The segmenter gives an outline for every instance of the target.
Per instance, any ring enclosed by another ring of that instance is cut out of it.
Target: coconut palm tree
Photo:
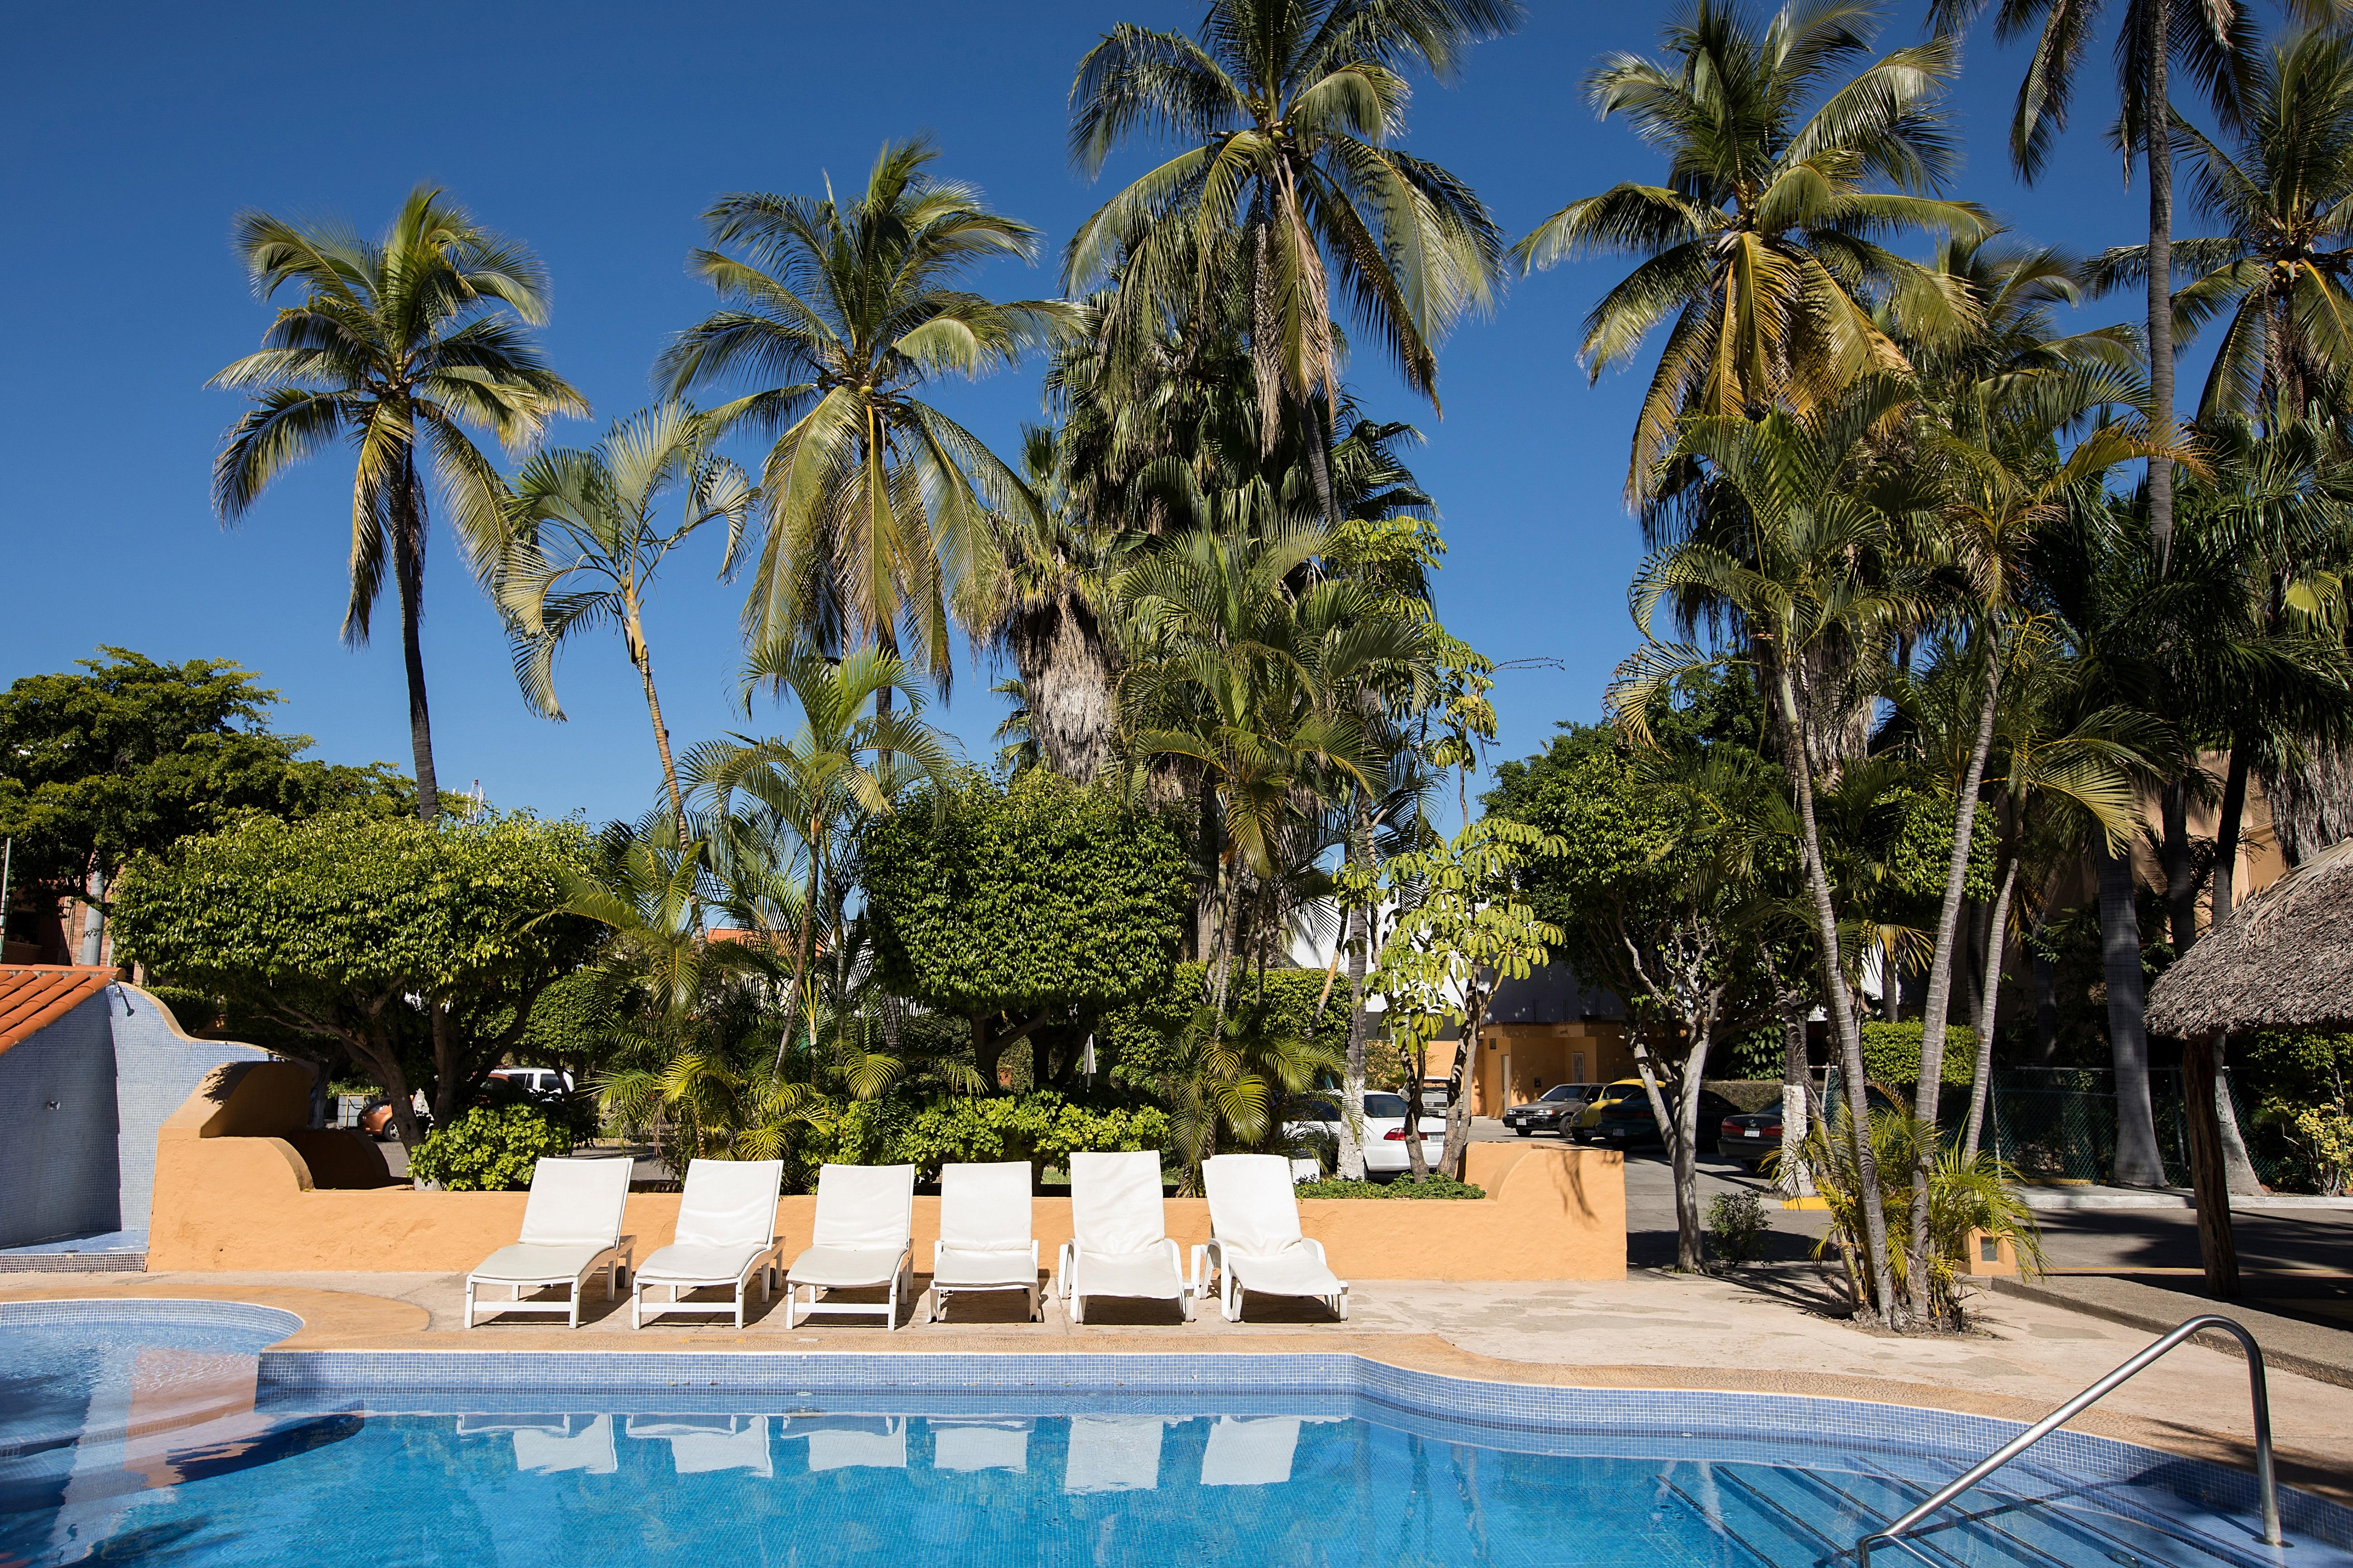
[[[951,763],[940,734],[923,717],[925,683],[894,655],[869,647],[836,661],[797,645],[789,634],[755,647],[746,661],[746,696],[762,686],[795,700],[802,721],[792,736],[760,738],[739,734],[697,745],[688,755],[685,774],[722,817],[733,816],[744,803],[759,808],[775,829],[798,837],[805,885],[791,906],[800,919],[793,942],[793,995],[814,1051],[818,1015],[817,919],[830,918],[839,952],[840,911],[850,889],[848,868],[861,821],[893,810],[902,795],[921,783],[944,784]],[[895,711],[881,699],[892,687],[908,699],[907,711]]]
[[[771,383],[710,411],[720,427],[748,427],[774,437],[760,482],[766,521],[744,620],[755,647],[786,638],[828,654],[868,641],[944,680],[949,676],[952,605],[972,628],[985,626],[994,571],[988,510],[1018,511],[1033,505],[1018,475],[980,439],[919,395],[928,383],[946,375],[977,377],[1010,364],[1071,317],[1058,300],[992,301],[963,286],[971,270],[994,258],[1035,257],[1037,230],[988,209],[975,188],[930,174],[936,149],[923,139],[886,144],[856,200],[740,193],[723,197],[705,215],[712,247],[694,251],[691,264],[726,303],[664,349],[655,376],[671,396],[726,380]],[[887,707],[892,682],[877,689]]]
[[[2154,439],[2168,450],[2174,445],[2174,312],[2172,303],[2172,136],[2156,132],[2173,121],[2168,81],[2176,63],[2187,69],[2226,127],[2239,123],[2244,97],[2243,77],[2256,43],[2251,6],[2221,0],[2124,0],[2115,58],[2119,111],[2112,134],[2128,158],[2137,155],[2146,163],[2149,196],[2147,282],[2146,345],[2149,367],[2147,408]],[[2012,167],[2030,184],[2040,176],[2068,119],[2076,71],[2106,0],[2000,0],[1995,35],[2005,41],[2034,32],[2037,38],[2018,92],[2010,139]],[[2153,460],[2149,466],[2150,526],[2161,557],[2169,548],[2173,520],[2173,477],[2168,460]],[[1929,25],[1940,37],[1957,34],[1984,11],[1989,0],[1929,0]],[[2289,0],[2294,9],[2309,0]]]
[[[1115,709],[1116,658],[1108,622],[1112,614],[1110,585],[1122,549],[1116,531],[1082,515],[1071,500],[1054,429],[1030,425],[1023,432],[1023,467],[1033,504],[997,518],[1003,574],[995,634],[1019,672],[1014,685],[1022,702],[1021,742],[1056,773],[1081,783],[1091,782],[1112,763],[1117,726]]]
[[[2249,62],[2242,127],[2232,154],[2179,116],[2173,124],[2173,149],[2189,161],[2190,200],[2224,232],[2172,245],[2171,266],[2190,278],[2172,297],[2176,342],[2185,343],[2206,321],[2223,319],[2223,336],[2200,396],[2200,418],[2229,413],[2258,417],[2275,408],[2300,414],[2311,401],[2337,394],[2353,364],[2353,42],[2334,32],[2309,31],[2275,45]],[[2148,248],[2138,245],[2109,250],[2087,268],[2087,280],[2103,290],[2147,281]]]
[[[1071,91],[1071,157],[1090,177],[1129,140],[1154,133],[1185,144],[1181,152],[1130,184],[1082,225],[1065,250],[1064,287],[1073,293],[1114,279],[1113,309],[1139,322],[1209,314],[1210,297],[1224,289],[1244,302],[1261,447],[1271,450],[1286,423],[1307,417],[1323,438],[1306,443],[1325,525],[1335,524],[1324,447],[1340,398],[1338,354],[1330,303],[1335,284],[1410,387],[1436,404],[1436,346],[1464,312],[1490,305],[1503,250],[1498,228],[1469,186],[1451,173],[1398,148],[1409,93],[1406,73],[1422,68],[1451,79],[1472,43],[1510,31],[1519,17],[1517,0],[1212,0],[1195,37],[1120,24],[1081,61]]]
[[[586,402],[545,364],[527,331],[548,319],[546,270],[529,250],[484,228],[438,188],[418,185],[378,240],[366,242],[337,223],[302,224],[248,210],[236,218],[234,244],[259,299],[299,289],[301,300],[280,308],[258,352],[224,367],[206,384],[248,393],[254,405],[226,435],[214,468],[214,502],[225,523],[238,521],[287,468],[340,438],[355,447],[350,553],[351,593],[342,632],[347,644],[364,644],[388,565],[398,597],[418,816],[429,823],[438,816],[438,790],[419,633],[429,519],[425,472],[429,468],[448,503],[461,549],[477,573],[490,572],[501,532],[502,480],[467,431],[490,433],[511,453],[530,449],[552,416],[586,414]]]
[[[617,423],[596,449],[562,449],[534,458],[517,477],[508,510],[509,526],[492,575],[492,593],[513,637],[516,678],[529,704],[548,718],[564,718],[554,689],[554,661],[562,645],[578,631],[610,623],[621,631],[629,659],[640,677],[681,845],[691,841],[687,812],[657,693],[642,613],[656,574],[670,552],[707,522],[724,521],[728,534],[724,563],[732,565],[754,492],[740,467],[711,451],[712,424],[685,405],[671,401]],[[656,517],[672,489],[683,492],[683,516],[666,531]]]
[[[1704,0],[1664,31],[1664,58],[1611,56],[1587,79],[1587,99],[1604,117],[1621,115],[1670,161],[1664,184],[1623,183],[1563,207],[1513,248],[1524,272],[1597,251],[1641,258],[1640,265],[1588,311],[1581,353],[1593,378],[1630,358],[1659,323],[1673,321],[1637,421],[1626,489],[1631,501],[1649,495],[1681,415],[1755,417],[1778,405],[1802,414],[1834,398],[1861,376],[1905,370],[1905,353],[1873,317],[1874,304],[1889,303],[1911,336],[1931,342],[1954,337],[1973,320],[1974,303],[1940,271],[1887,250],[1878,240],[1927,230],[1974,237],[1988,226],[1978,207],[1934,195],[1956,163],[1934,113],[1958,64],[1951,43],[1936,39],[1868,59],[1873,13],[1859,5],[1788,4],[1762,26],[1723,0]]]
[[[1896,628],[1920,624],[1932,605],[1925,574],[1906,566],[1896,546],[1900,521],[1888,497],[1859,478],[1855,463],[1876,428],[1908,401],[1904,388],[1873,380],[1805,416],[1779,408],[1760,417],[1686,417],[1671,455],[1695,462],[1743,502],[1753,535],[1745,553],[1698,538],[1651,555],[1635,578],[1632,610],[1647,641],[1613,679],[1608,704],[1620,725],[1645,742],[1652,704],[1677,679],[1724,661],[1693,646],[1648,640],[1659,606],[1680,594],[1699,594],[1723,605],[1744,629],[1736,658],[1758,665],[1798,807],[1805,889],[1831,1031],[1838,1048],[1852,1128],[1868,1122],[1861,1039],[1841,921],[1815,803],[1823,771],[1806,738],[1819,706],[1846,700],[1841,690],[1824,690],[1818,650],[1833,641],[1863,647],[1878,646]],[[1897,1310],[1876,1165],[1867,1141],[1854,1152],[1862,1189],[1873,1303],[1892,1325]],[[1864,559],[1886,560],[1889,569],[1865,574],[1856,569]]]

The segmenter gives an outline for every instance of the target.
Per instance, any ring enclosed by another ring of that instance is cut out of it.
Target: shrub
[[[1706,1222],[1718,1260],[1737,1264],[1757,1261],[1762,1255],[1763,1238],[1769,1227],[1762,1199],[1755,1192],[1743,1192],[1714,1195],[1708,1205]]]
[[[1910,1087],[1918,1084],[1923,1025],[1916,1021],[1894,1023],[1866,1021],[1861,1027],[1862,1046],[1867,1079],[1883,1086]],[[1969,1087],[1973,1081],[1976,1058],[1976,1038],[1973,1028],[1950,1024],[1946,1030],[1942,1080],[1946,1086]]]
[[[1482,1187],[1432,1173],[1426,1182],[1417,1184],[1405,1176],[1386,1184],[1334,1178],[1299,1184],[1296,1194],[1303,1198],[1482,1200],[1487,1194]]]
[[[1200,963],[1178,963],[1164,989],[1102,1016],[1095,1029],[1099,1062],[1113,1085],[1134,1092],[1166,1096],[1182,1072],[1179,1041],[1203,1002],[1206,971]],[[1325,989],[1325,972],[1315,969],[1271,969],[1261,977],[1255,970],[1245,974],[1238,966],[1233,981],[1234,1035],[1289,1035],[1345,1054],[1349,1024],[1349,993],[1345,974],[1338,977],[1318,1019],[1316,1006]]]
[[[1027,1161],[1038,1165],[1065,1165],[1072,1152],[1166,1149],[1171,1131],[1166,1112],[1152,1105],[1092,1106],[1074,1102],[1050,1089],[1027,1094],[950,1100],[922,1106],[902,1097],[843,1103],[827,1123],[800,1143],[812,1181],[816,1165],[828,1161],[864,1164],[914,1163],[922,1180],[935,1180],[945,1163]]]
[[[500,1107],[478,1106],[449,1125],[433,1132],[409,1156],[411,1174],[451,1191],[512,1191],[528,1189],[538,1159],[568,1156],[574,1146],[571,1136],[533,1106],[517,1104]]]

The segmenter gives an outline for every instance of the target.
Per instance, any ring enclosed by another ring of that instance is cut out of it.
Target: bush
[[[1426,1182],[1417,1184],[1404,1175],[1386,1184],[1333,1178],[1300,1184],[1296,1192],[1301,1198],[1395,1199],[1482,1199],[1487,1195],[1482,1187],[1432,1173]]]
[[[1710,1200],[1705,1219],[1718,1260],[1736,1264],[1754,1262],[1761,1257],[1763,1238],[1769,1226],[1762,1198],[1752,1191],[1717,1194]]]
[[[1862,1046],[1867,1079],[1884,1087],[1910,1087],[1918,1084],[1923,1026],[1918,1021],[1893,1023],[1865,1021],[1861,1027]],[[1949,1024],[1946,1031],[1942,1081],[1947,1086],[1968,1087],[1973,1083],[1976,1058],[1976,1038],[1973,1028]]]
[[[1179,1073],[1177,1042],[1203,1002],[1206,971],[1199,963],[1178,963],[1165,989],[1102,1016],[1095,1029],[1099,1063],[1113,1085],[1134,1092],[1165,1096]],[[1257,971],[1245,973],[1238,964],[1231,981],[1235,1036],[1265,1033],[1307,1038],[1334,1052],[1345,1053],[1349,1020],[1349,998],[1345,975],[1337,977],[1319,1021],[1315,1011],[1325,986],[1325,973],[1317,969],[1270,969],[1263,977],[1263,1000]]]
[[[915,1164],[923,1180],[937,1180],[941,1165],[951,1163],[1027,1161],[1038,1165],[1064,1164],[1072,1152],[1166,1149],[1171,1139],[1165,1111],[1152,1105],[1087,1105],[1071,1101],[1050,1089],[1020,1095],[960,1099],[919,1105],[902,1097],[843,1103],[828,1125],[800,1143],[812,1178],[818,1163]]]
[[[512,1191],[528,1189],[538,1159],[568,1156],[574,1146],[571,1135],[533,1106],[517,1104],[500,1107],[480,1106],[466,1112],[453,1123],[430,1134],[409,1156],[410,1174],[450,1191]]]

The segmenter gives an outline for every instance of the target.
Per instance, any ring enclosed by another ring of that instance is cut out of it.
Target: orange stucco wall
[[[466,1271],[517,1236],[526,1194],[427,1193],[406,1188],[323,1190],[315,1185],[301,1153],[283,1136],[261,1135],[244,1100],[269,1093],[268,1069],[283,1064],[257,1064],[261,1079],[243,1088],[208,1081],[160,1133],[155,1203],[147,1262],[151,1271]],[[1303,1200],[1304,1231],[1323,1242],[1334,1269],[1346,1279],[1620,1279],[1626,1273],[1623,1157],[1610,1151],[1517,1143],[1472,1145],[1465,1174],[1489,1193],[1484,1201]],[[641,1258],[672,1239],[680,1200],[676,1194],[633,1194],[626,1222]],[[1207,1201],[1179,1198],[1166,1201],[1167,1233],[1187,1247],[1209,1237]],[[1068,1199],[1035,1199],[1033,1221],[1044,1263],[1071,1233]],[[780,1203],[777,1231],[789,1251],[807,1244],[814,1218],[815,1198],[790,1195]],[[916,1268],[926,1272],[938,1226],[938,1199],[917,1197],[914,1213]],[[204,1135],[206,1123],[256,1130],[240,1135]]]

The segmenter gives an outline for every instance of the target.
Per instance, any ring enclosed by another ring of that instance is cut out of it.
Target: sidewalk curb
[[[1982,1281],[1996,1291],[2062,1308],[2154,1334],[2162,1334],[2201,1310],[2217,1310],[2236,1320],[2256,1338],[2268,1370],[2286,1372],[2353,1389],[2353,1335],[2231,1303],[2215,1303],[2106,1276],[2072,1277],[2063,1287],[2048,1278],[2034,1282],[2007,1276],[1991,1276]],[[2230,1335],[2210,1331],[2193,1336],[2193,1342],[2242,1359],[2243,1348]]]
[[[2078,1195],[2047,1189],[2024,1188],[2021,1192],[2027,1207],[2041,1212],[2116,1210],[2195,1210],[2195,1200],[2189,1194],[2167,1191],[2125,1194],[2096,1193]],[[2296,1211],[2353,1211],[2353,1196],[2337,1197],[2300,1194],[2232,1197],[2231,1204],[2232,1213]]]

